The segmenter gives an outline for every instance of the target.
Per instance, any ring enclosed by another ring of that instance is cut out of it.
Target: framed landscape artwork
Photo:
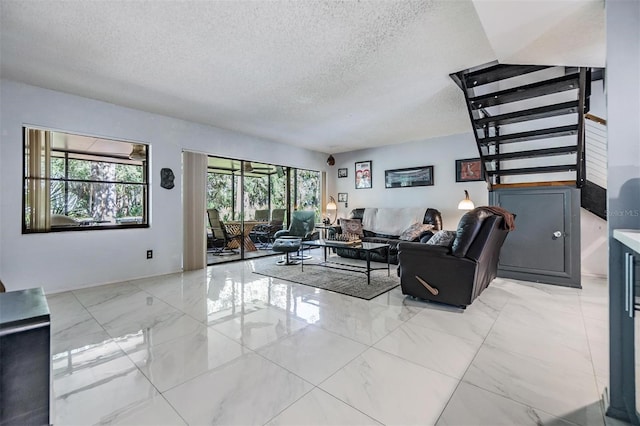
[[[346,168],[339,168],[338,171],[338,178],[346,178],[348,175],[348,169]]]
[[[372,162],[370,161],[355,162],[355,189],[365,189],[372,188]]]
[[[479,158],[472,158],[470,159],[466,159],[456,160],[456,182],[461,182],[480,181],[485,180],[481,162]]]
[[[419,167],[390,170],[385,170],[385,188],[397,188],[423,186],[429,186],[434,185],[433,174],[433,166],[423,166]]]

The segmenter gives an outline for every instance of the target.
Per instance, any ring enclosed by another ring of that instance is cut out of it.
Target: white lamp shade
[[[466,200],[462,200],[458,205],[458,209],[463,210],[471,210],[475,208],[474,203],[470,200],[464,199]]]
[[[326,206],[327,215],[329,220],[330,225],[331,223],[332,225],[335,220],[337,215],[337,205],[334,198],[330,195],[329,200],[329,201]]]
[[[460,201],[458,205],[458,209],[463,210],[471,210],[475,208],[474,203],[470,200],[469,195],[467,190],[465,190],[465,198],[461,201]]]

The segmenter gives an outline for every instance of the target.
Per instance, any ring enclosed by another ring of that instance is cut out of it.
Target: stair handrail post
[[[482,176],[485,176],[485,180],[488,186],[488,190],[492,191],[492,182],[487,172],[479,138],[472,111],[470,102],[469,89],[466,82],[464,71],[458,71],[460,72],[450,74],[450,78],[461,88],[463,92],[472,130],[476,143],[480,159]],[[488,136],[488,126],[487,129],[487,134],[484,136]]]
[[[585,67],[580,67],[579,83],[578,116],[578,135],[576,159],[576,187],[580,188],[584,187],[586,166],[585,151],[585,114],[588,112],[586,99],[590,91],[586,84],[590,84],[590,69]]]

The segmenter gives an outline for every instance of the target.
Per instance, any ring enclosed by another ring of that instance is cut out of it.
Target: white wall
[[[472,133],[465,133],[431,139],[345,153],[334,155],[336,163],[329,173],[328,186],[329,194],[337,198],[339,192],[348,192],[348,208],[342,203],[338,203],[338,217],[347,217],[351,209],[365,207],[416,207],[421,206],[435,208],[442,212],[444,229],[456,229],[459,220],[464,212],[457,209],[458,202],[464,198],[464,189],[468,190],[471,198],[476,206],[488,204],[487,184],[483,181],[477,182],[455,183],[455,160],[478,157],[476,144]],[[434,185],[409,188],[394,188],[386,189],[384,180],[385,170],[434,165]],[[355,162],[372,160],[372,189],[355,189]],[[348,178],[337,178],[337,168],[348,168]]]
[[[46,293],[180,271],[182,254],[181,155],[183,149],[217,155],[293,166],[315,170],[325,170],[326,154],[305,150],[220,129],[9,81],[3,79],[0,83],[0,127],[2,137],[0,147],[0,276],[9,290],[43,286]],[[117,139],[139,141],[150,144],[151,226],[147,229],[111,230],[21,235],[22,181],[22,126],[27,124],[75,133]],[[174,169],[176,187],[171,191],[160,187],[159,170],[164,167]],[[146,249],[154,249],[154,259],[145,260]]]
[[[608,241],[607,222],[585,209],[581,209],[581,269],[583,274],[602,277],[606,277],[608,272]]]
[[[607,117],[606,98],[604,90],[604,80],[598,80],[591,83],[590,109],[590,113],[604,119],[608,118]]]

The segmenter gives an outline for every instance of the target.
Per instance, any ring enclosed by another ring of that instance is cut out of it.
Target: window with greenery
[[[320,201],[321,197],[321,186],[320,173],[316,171],[290,168],[276,165],[229,159],[218,157],[209,157],[209,166],[207,193],[207,208],[217,208],[223,221],[253,220],[256,210],[265,210],[284,209],[292,211],[296,209],[314,210],[319,222],[321,211]],[[292,206],[287,206],[288,200]]]
[[[314,210],[316,215],[316,222],[321,222],[321,208],[320,204],[321,192],[321,188],[320,173],[316,171],[300,169],[296,169],[292,174],[293,183],[292,181],[293,194],[292,199],[294,203],[294,210]]]
[[[24,127],[24,166],[23,233],[134,227],[148,227],[148,145],[97,138]]]

